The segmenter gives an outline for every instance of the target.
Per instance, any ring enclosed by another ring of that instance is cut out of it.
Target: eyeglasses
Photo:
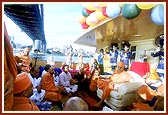
[[[116,66],[118,67],[116,68],[120,68],[120,69],[125,67]]]

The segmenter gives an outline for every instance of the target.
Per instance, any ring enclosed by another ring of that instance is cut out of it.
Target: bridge
[[[41,4],[4,4],[4,11],[5,15],[11,19],[16,25],[20,27],[20,29],[24,32],[33,40],[33,44],[34,50],[38,50],[42,49],[43,52],[46,51],[46,43],[47,43],[45,38],[44,27],[44,20],[43,5]]]

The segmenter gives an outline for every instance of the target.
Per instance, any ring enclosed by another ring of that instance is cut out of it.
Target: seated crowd
[[[100,68],[96,60],[90,67],[79,68],[79,70],[76,74],[72,76],[69,69],[69,65],[64,64],[61,68],[61,72],[55,71],[55,66],[48,64],[46,64],[43,74],[39,78],[40,71],[40,67],[36,66],[31,67],[25,63],[24,64],[25,60],[17,60],[10,54],[13,54],[7,34],[5,32],[5,38],[4,65],[5,88],[4,95],[4,104],[5,102],[4,110],[23,111],[37,111],[42,110],[37,106],[37,102],[47,102],[56,103],[62,100],[62,94],[67,94],[70,98],[64,105],[64,111],[68,111],[72,110],[77,111],[87,111],[88,107],[87,103],[80,98],[76,96],[76,92],[85,90],[86,91],[90,91],[94,93],[99,88],[103,90],[103,94],[99,103],[92,105],[96,107],[101,107],[103,101],[110,95],[110,91],[117,90],[118,85],[121,83],[130,82],[132,77],[124,70],[125,64],[122,62],[118,62],[116,70],[110,75],[109,79],[103,79],[100,74]],[[163,89],[163,84],[162,87],[156,87],[152,89],[149,84],[146,80],[147,85],[143,85],[138,89],[137,94],[143,99],[139,102],[133,103],[134,107],[134,110],[162,110],[161,106],[156,105],[161,101],[162,102],[164,94]],[[146,75],[145,79],[150,77]],[[27,59],[30,61],[30,58]],[[19,62],[17,64],[15,62]]]

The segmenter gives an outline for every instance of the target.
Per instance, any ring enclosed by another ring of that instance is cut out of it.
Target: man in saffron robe
[[[10,111],[12,107],[13,103],[13,93],[14,85],[14,81],[17,75],[16,61],[15,60],[13,53],[12,47],[10,43],[8,34],[6,29],[6,25],[4,28],[4,110],[6,111]]]
[[[97,69],[95,69],[91,75],[91,80],[89,86],[89,90],[92,92],[96,92],[97,90],[97,81],[99,77],[99,70]]]
[[[60,101],[62,96],[61,93],[63,90],[64,92],[64,87],[60,86],[55,86],[54,79],[54,75],[53,77],[54,71],[54,67],[51,66],[47,73],[42,77],[41,84],[42,89],[44,89],[46,93],[45,94],[45,99],[48,100],[52,101],[53,102]]]
[[[97,80],[97,84],[98,88],[100,88],[103,92],[101,99],[98,103],[93,106],[98,107],[100,107],[103,101],[108,97],[109,97],[111,91],[113,90],[117,90],[117,88],[119,85],[119,84],[127,82],[130,82],[132,79],[131,80],[132,76],[124,70],[125,65],[124,62],[118,62],[117,66],[117,70],[114,72],[110,78],[111,79],[99,79]]]
[[[29,54],[30,52],[30,48],[26,47],[23,52],[20,52],[17,56],[16,54],[15,58],[17,62],[20,67],[21,70],[19,71],[24,72],[29,72],[31,67],[30,68],[31,58]]]
[[[35,105],[35,103],[28,98],[33,94],[33,86],[29,77],[28,76],[27,72],[23,72],[19,74],[18,74],[14,83],[14,99],[12,109],[14,111],[39,111],[39,109],[37,105]]]

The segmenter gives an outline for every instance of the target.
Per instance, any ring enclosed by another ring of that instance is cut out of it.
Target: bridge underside
[[[41,46],[37,46],[40,48],[43,48],[43,52],[46,48],[46,43],[44,31],[44,24],[43,5],[41,4],[4,4],[4,11],[5,15],[11,19],[15,24],[19,26],[21,30],[27,34],[34,42],[33,42],[35,47],[37,44],[34,43],[38,43],[38,45],[40,45],[39,42],[35,42],[37,41],[41,41]]]

